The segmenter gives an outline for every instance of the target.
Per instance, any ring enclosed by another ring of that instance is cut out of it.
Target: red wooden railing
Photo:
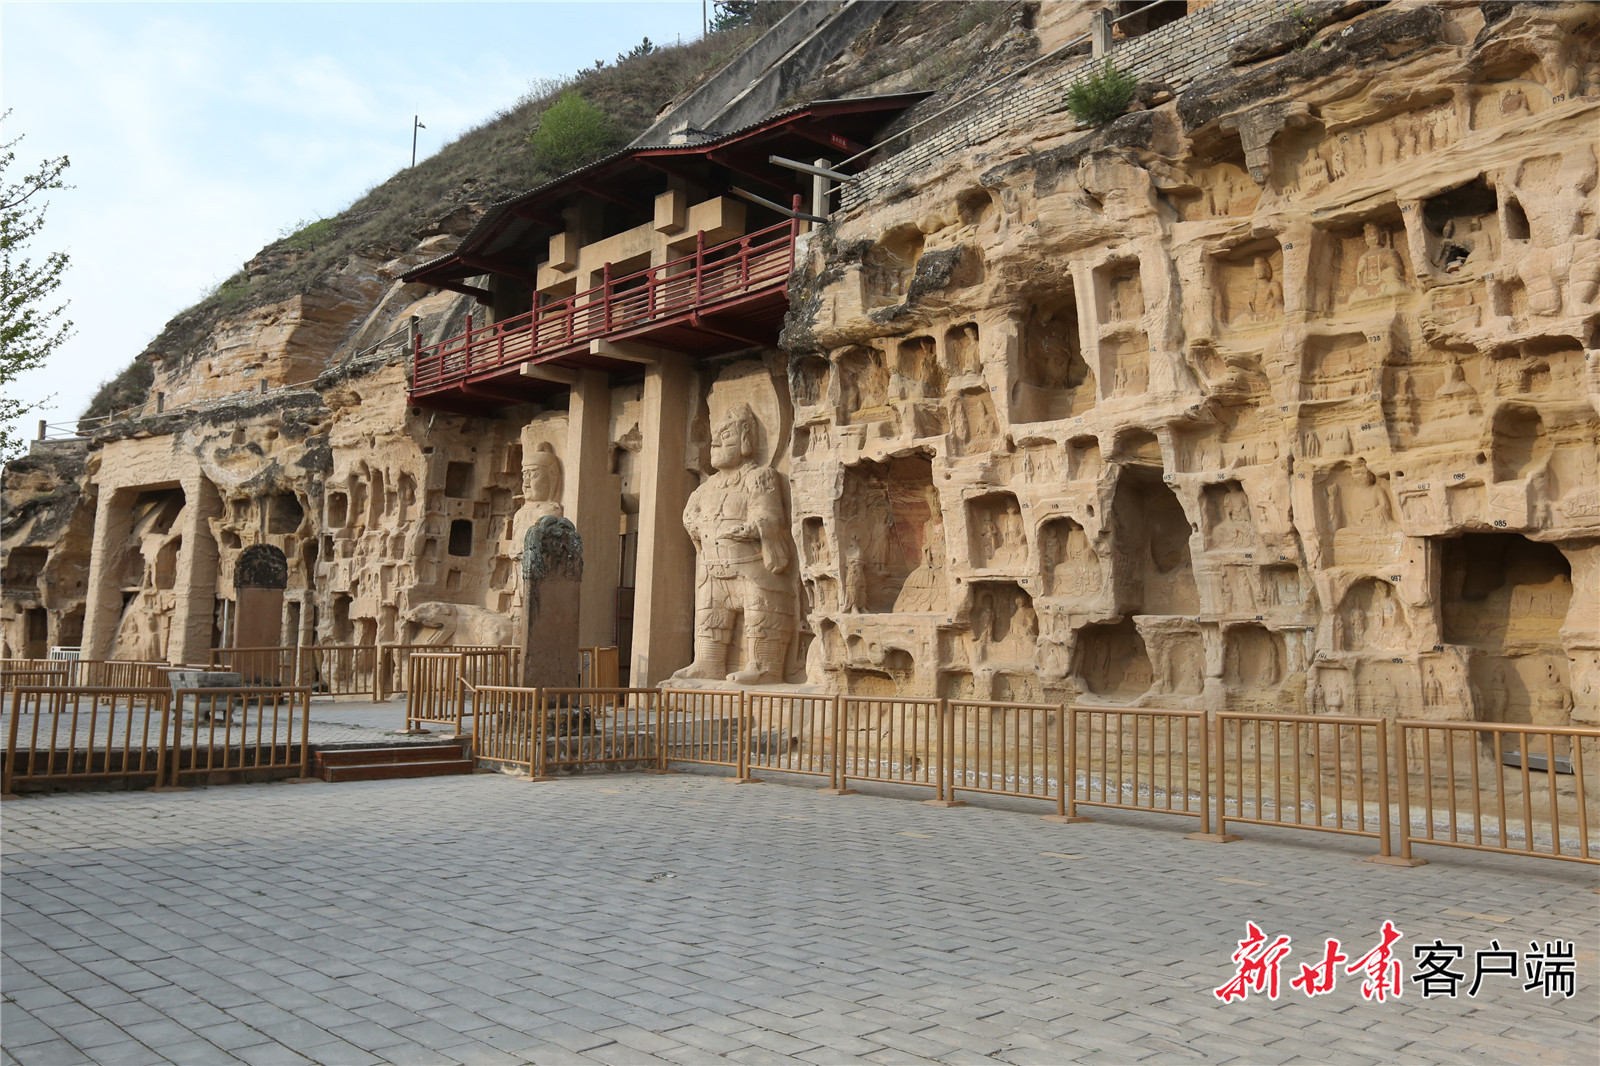
[[[718,245],[705,247],[703,232],[698,235],[695,253],[621,278],[610,277],[608,263],[602,285],[488,326],[474,327],[468,315],[465,331],[436,344],[423,346],[419,338],[414,351],[413,392],[430,391],[462,382],[474,376],[533,360],[586,349],[591,341],[784,285],[792,269],[798,222],[788,221]]]

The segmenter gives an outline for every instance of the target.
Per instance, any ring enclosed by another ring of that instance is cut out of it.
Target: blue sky
[[[64,288],[78,332],[47,368],[24,376],[14,386],[22,398],[55,393],[52,409],[30,417],[24,427],[29,438],[36,418],[70,422],[100,383],[119,372],[169,320],[268,243],[307,221],[335,213],[410,162],[412,114],[420,114],[419,160],[516,101],[535,79],[561,76],[626,50],[646,36],[661,44],[700,34],[701,1],[485,3],[0,4],[0,102],[12,112],[0,128],[0,140],[24,135],[11,178],[19,176],[45,156],[69,155],[71,189],[55,193],[35,256],[59,247],[73,257]]]

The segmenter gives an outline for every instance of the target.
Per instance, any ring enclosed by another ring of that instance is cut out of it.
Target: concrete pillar
[[[641,490],[635,609],[630,684],[641,687],[655,686],[692,661],[695,553],[681,518],[694,482],[685,466],[689,406],[696,378],[689,357],[675,353],[664,353],[645,371],[643,445],[640,455]]]
[[[621,511],[620,478],[611,472],[609,446],[611,391],[609,376],[605,371],[587,370],[579,372],[570,393],[563,510],[571,519],[583,544],[586,576],[581,593],[578,620],[578,643],[583,646],[607,646],[615,642],[616,594],[620,562],[619,518]]]
[[[136,495],[136,490],[104,488],[99,495],[93,533],[86,600],[82,658],[100,660],[110,657],[123,609],[122,593],[120,586],[126,542],[131,531],[132,505]]]
[[[1112,13],[1107,9],[1102,9],[1093,13],[1091,27],[1092,57],[1098,59],[1106,56],[1111,52],[1113,45],[1113,36]]]
[[[208,519],[221,516],[222,504],[214,485],[204,476],[184,481],[185,505],[182,517],[182,545],[177,562],[177,575],[174,588],[175,603],[167,645],[168,661],[174,664],[196,664],[208,662],[215,625],[215,607],[218,573],[218,550]]]

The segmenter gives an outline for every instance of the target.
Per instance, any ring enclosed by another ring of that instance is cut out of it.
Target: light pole
[[[419,129],[426,128],[425,124],[420,123],[419,116],[414,115],[413,138],[413,148],[412,153],[411,166],[415,167],[417,146],[417,132]]]

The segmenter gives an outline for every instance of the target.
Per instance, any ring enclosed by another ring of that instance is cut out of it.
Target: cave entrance
[[[1163,481],[1160,467],[1128,464],[1119,475],[1113,500],[1112,522],[1117,548],[1117,585],[1119,614],[1194,615],[1199,609],[1199,595],[1193,572],[1189,541],[1193,528],[1178,498]]]

